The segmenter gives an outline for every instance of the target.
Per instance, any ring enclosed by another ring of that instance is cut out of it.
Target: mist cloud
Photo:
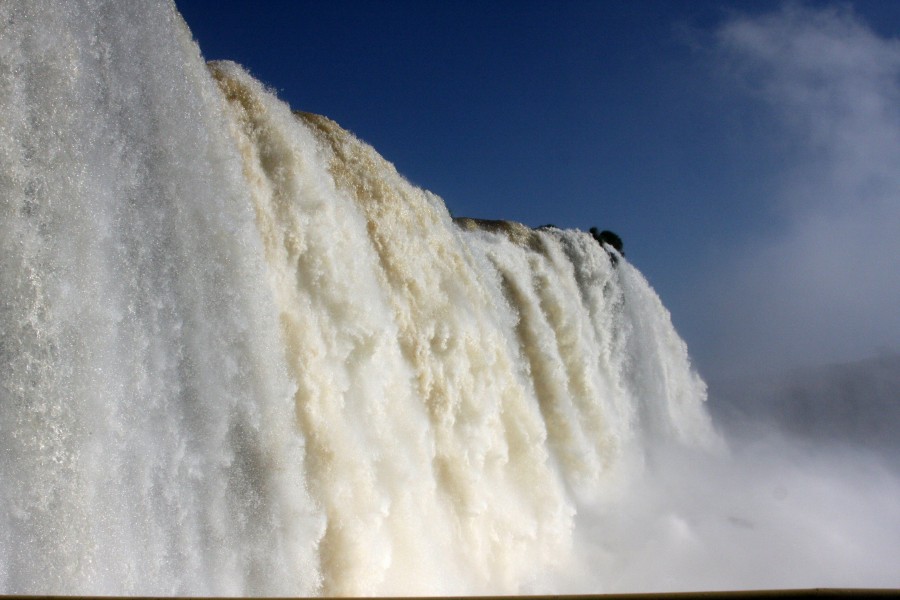
[[[773,15],[734,18],[717,30],[715,52],[742,93],[756,100],[779,131],[773,144],[782,155],[783,172],[777,174],[776,196],[759,200],[773,216],[772,226],[731,257],[708,293],[716,312],[714,355],[719,356],[717,370],[730,372],[857,359],[885,349],[895,351],[900,347],[900,155],[900,41],[882,38],[847,9],[814,10],[791,4]]]

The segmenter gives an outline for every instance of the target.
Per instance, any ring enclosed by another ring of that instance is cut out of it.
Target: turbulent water
[[[620,490],[648,458],[648,439],[678,447],[716,444],[703,404],[706,393],[664,308],[639,271],[582,231],[534,230],[513,223],[454,222],[441,199],[408,183],[374,150],[326,118],[294,112],[234,63],[206,64],[174,6],[166,2],[0,1],[0,522],[0,589],[3,593],[230,594],[516,593],[565,571],[573,556],[579,512]]]

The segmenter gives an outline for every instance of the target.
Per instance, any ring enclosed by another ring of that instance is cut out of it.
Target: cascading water
[[[516,593],[570,560],[577,512],[604,494],[615,493],[645,456],[647,439],[688,446],[716,444],[703,404],[705,392],[663,307],[640,273],[580,231],[535,231],[513,223],[454,222],[440,198],[409,184],[379,154],[324,117],[292,112],[234,63],[205,64],[173,5],[166,2],[0,1],[0,591],[7,593],[342,595],[385,593]]]

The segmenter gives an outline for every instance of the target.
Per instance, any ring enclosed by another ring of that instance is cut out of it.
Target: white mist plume
[[[537,591],[606,592],[657,592],[810,588],[897,588],[900,582],[896,569],[900,512],[896,499],[900,488],[898,473],[877,456],[847,448],[797,443],[769,429],[759,428],[746,437],[730,436],[731,451],[726,457],[669,450],[620,498],[581,509],[576,526],[576,564],[560,579]]]
[[[736,17],[717,31],[717,52],[749,95],[767,107],[767,116],[759,121],[773,124],[776,143],[784,167],[776,198],[759,198],[772,214],[772,223],[721,272],[709,297],[718,298],[718,367],[733,371],[859,359],[882,349],[898,350],[900,342],[900,271],[897,267],[900,238],[900,41],[881,38],[846,8],[811,9],[791,4],[775,13],[759,17]]]

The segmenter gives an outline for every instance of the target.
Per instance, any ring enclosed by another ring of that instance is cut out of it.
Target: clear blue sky
[[[900,351],[900,280],[884,270],[900,271],[900,246],[889,238],[900,235],[900,99],[898,95],[900,2],[815,3],[680,1],[467,1],[247,1],[175,0],[207,59],[234,59],[296,109],[327,115],[376,148],[411,181],[440,195],[453,215],[514,220],[530,225],[612,229],[623,237],[627,256],[657,288],[705,376],[768,367],[860,358],[881,350]],[[843,240],[842,226],[859,205],[864,216]],[[847,153],[848,138],[865,151]],[[882,258],[873,265],[865,261],[874,250]],[[843,248],[841,257],[826,256],[833,247]]]

